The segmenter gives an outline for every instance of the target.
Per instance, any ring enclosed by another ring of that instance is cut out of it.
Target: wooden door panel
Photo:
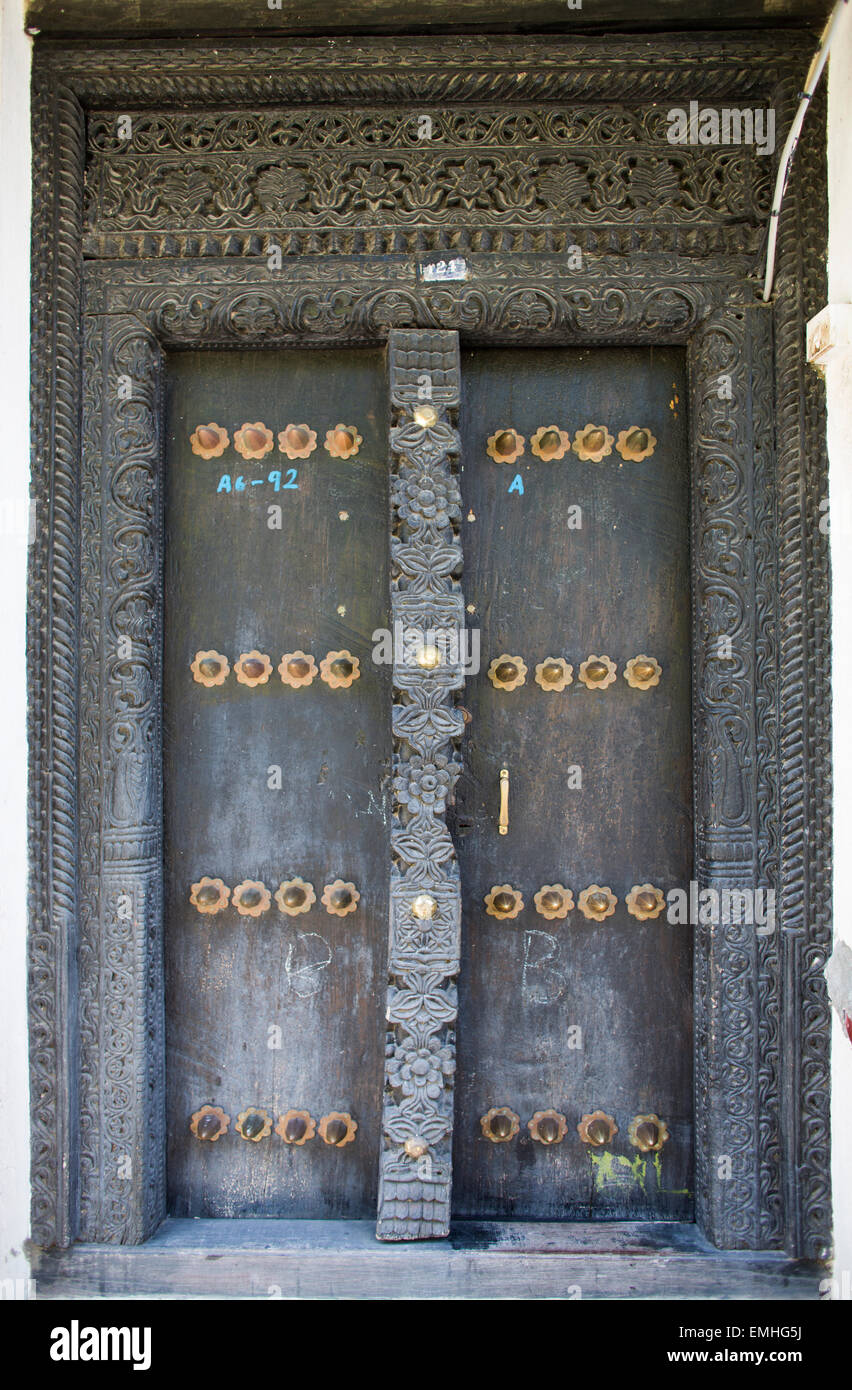
[[[454,814],[464,900],[454,1161],[454,1210],[458,1216],[540,1219],[686,1217],[691,1212],[691,928],[660,920],[638,921],[624,905],[631,886],[687,887],[692,876],[688,485],[682,356],[677,350],[478,350],[462,354],[462,453],[464,584],[469,626],[481,628],[481,671],[467,682],[464,701],[471,714]],[[575,907],[563,921],[538,914],[533,897],[542,886],[557,882],[578,893],[593,884],[609,887],[619,903],[604,923],[588,922]],[[557,462],[533,457],[530,442],[539,426],[555,424],[574,435],[590,423],[606,426],[614,440],[607,457],[582,461],[574,450]],[[660,1154],[642,1154],[627,1141],[630,1119],[653,1111],[672,1132]],[[616,1141],[599,1151],[582,1144],[575,1125],[597,1108],[616,1118]],[[552,1107],[569,1121],[565,1140],[550,1147],[534,1142],[525,1126],[533,1113]],[[481,1134],[480,1116],[501,1105],[517,1113],[522,1129],[509,1143],[492,1143]],[[528,667],[525,683],[514,690],[495,689],[487,675],[489,663],[502,653],[521,657]],[[515,920],[488,916],[482,900],[494,884],[520,889],[526,906]],[[579,681],[579,663],[591,655],[608,655],[617,665],[617,679],[604,690],[588,690]],[[614,446],[620,431],[648,427],[658,441],[650,458],[625,461]],[[525,438],[525,452],[513,463],[497,463],[485,453],[487,439],[510,426]],[[623,677],[626,661],[643,653],[663,666],[657,688],[632,690]],[[552,655],[573,665],[573,683],[560,693],[535,684],[535,667]],[[498,774],[509,770],[509,833],[498,835]]]
[[[386,779],[390,749],[390,669],[371,663],[372,631],[387,624],[387,431],[384,368],[381,352],[183,353],[170,359],[168,377],[165,664],[165,831],[169,1208],[175,1215],[367,1217],[375,1213],[384,1039],[380,1008],[386,977],[388,826]],[[285,916],[275,902],[258,918],[239,915],[232,903],[216,915],[203,915],[190,903],[190,889],[204,875],[222,879],[231,890],[243,880],[260,880],[270,892],[296,875],[313,885],[317,900],[307,913]],[[252,1142],[236,1132],[237,1116],[250,1107],[264,1107],[274,1122],[289,1109],[307,1109],[315,1121],[332,1111],[351,1112],[358,1124],[354,1141],[336,1149],[317,1136],[300,1146],[286,1144],[276,1132]],[[345,648],[360,661],[360,678],[347,688],[331,688],[318,674],[303,689],[286,686],[276,670],[283,654],[298,649],[316,658]],[[235,449],[235,430],[258,421],[273,430],[274,448],[260,460],[244,459]],[[317,447],[306,459],[289,459],[278,449],[278,431],[304,421],[317,431]],[[200,649],[226,655],[231,671],[218,688],[195,682],[189,666]],[[206,1104],[220,1107],[231,1117],[228,1132],[203,1143],[190,1132],[190,1117]],[[332,916],[321,903],[323,887],[338,878],[354,883],[361,896],[354,913]],[[230,441],[221,456],[204,459],[190,449],[192,431],[209,421],[226,427]],[[249,688],[235,678],[235,659],[254,649],[270,656],[272,671],[267,683]],[[333,458],[324,447],[325,433],[340,423],[355,425],[363,438],[356,456]],[[271,529],[269,507],[281,507],[281,529]],[[217,490],[227,474],[232,490]]]

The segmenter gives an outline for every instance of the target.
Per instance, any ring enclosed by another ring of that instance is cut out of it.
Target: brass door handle
[[[499,834],[504,835],[508,834],[509,820],[509,774],[508,769],[502,768],[499,775],[500,781]]]

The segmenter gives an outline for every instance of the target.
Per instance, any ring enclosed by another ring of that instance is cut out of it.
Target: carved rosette
[[[463,717],[452,696],[463,684],[462,639],[465,610],[457,577],[462,561],[458,532],[460,500],[456,469],[460,445],[454,419],[459,403],[459,358],[457,333],[392,331],[389,340],[393,519],[391,612],[418,651],[434,648],[441,658],[426,665],[407,659],[407,645],[394,655],[394,762],[388,1024],[382,1155],[377,1233],[383,1240],[413,1240],[449,1234],[453,1086],[461,910],[458,868],[444,813],[459,771],[455,748],[463,730]],[[424,398],[434,409],[423,411]]]

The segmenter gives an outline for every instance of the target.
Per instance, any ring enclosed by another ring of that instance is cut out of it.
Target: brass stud
[[[573,448],[581,460],[598,462],[612,453],[613,437],[603,425],[587,424],[584,429],[576,431],[573,443]]]
[[[438,668],[442,662],[442,656],[439,648],[433,645],[422,645],[415,650],[415,659],[416,663],[421,669],[430,671]]]
[[[575,906],[572,891],[561,884],[553,885],[544,885],[534,896],[534,902],[538,913],[549,920],[564,919]]]
[[[654,1113],[645,1115],[636,1115],[629,1124],[628,1133],[629,1143],[643,1152],[660,1151],[670,1136],[667,1125]]]
[[[515,919],[524,908],[523,895],[508,884],[493,886],[484,899],[487,914],[500,919]]]
[[[215,650],[203,650],[196,653],[190,667],[195,681],[206,687],[213,687],[222,685],[229,674],[230,666],[226,657]]]
[[[329,454],[333,457],[346,459],[358,453],[361,444],[363,440],[356,427],[342,424],[338,424],[335,428],[326,432],[324,446]]]
[[[214,1142],[227,1132],[230,1122],[230,1116],[220,1107],[205,1105],[191,1115],[190,1129],[194,1136],[204,1141]]]
[[[552,461],[561,460],[571,448],[570,433],[560,430],[557,425],[541,426],[531,438],[531,452],[544,461]]]
[[[590,690],[604,690],[615,681],[617,668],[615,663],[606,655],[597,656],[593,654],[580,664],[579,671],[579,680]]]
[[[312,884],[298,877],[281,883],[274,896],[280,911],[286,915],[293,916],[307,912],[316,901],[316,895]]]
[[[265,1109],[255,1108],[248,1108],[239,1115],[235,1125],[236,1129],[246,1141],[258,1142],[272,1133],[272,1120]]]
[[[273,433],[261,422],[244,424],[234,435],[234,447],[246,460],[258,460],[264,458],[274,447]]]
[[[233,905],[241,915],[257,918],[268,910],[271,904],[271,896],[264,883],[258,881],[246,880],[234,888],[232,896]]]
[[[435,916],[438,906],[436,899],[428,893],[420,893],[412,900],[411,907],[412,915],[419,920],[427,920]]]
[[[579,909],[587,919],[599,922],[604,920],[613,914],[618,900],[608,887],[601,887],[597,884],[593,884],[579,894],[578,905]]]
[[[618,1127],[613,1117],[599,1110],[583,1115],[577,1127],[582,1142],[595,1147],[601,1147],[611,1143],[618,1131]]]
[[[227,908],[230,896],[230,890],[221,879],[204,876],[191,886],[190,902],[202,914],[215,914]]]
[[[234,666],[234,672],[238,682],[252,688],[267,683],[272,671],[272,665],[268,656],[256,650],[251,650],[240,655]]]
[[[214,422],[198,426],[190,437],[191,448],[193,453],[206,460],[221,457],[230,441],[228,431]]]
[[[568,1127],[566,1118],[563,1114],[552,1109],[535,1112],[527,1126],[534,1140],[547,1146],[553,1145],[562,1142]]]
[[[625,904],[629,913],[641,921],[658,918],[662,912],[665,905],[665,899],[662,891],[651,884],[647,883],[633,886],[625,899]]]
[[[657,443],[657,439],[647,428],[634,426],[619,432],[616,449],[626,461],[640,461],[649,456],[653,453]]]
[[[279,450],[290,459],[305,459],[317,448],[317,433],[306,424],[297,425],[290,423],[278,435]]]
[[[573,666],[560,657],[548,657],[542,662],[537,664],[535,668],[535,681],[544,691],[560,692],[573,682]]]
[[[429,1143],[420,1137],[411,1137],[406,1140],[403,1147],[406,1155],[414,1159],[418,1159],[425,1156],[429,1149]]]
[[[360,894],[353,883],[337,879],[325,886],[321,898],[321,903],[331,915],[344,916],[354,912],[360,899]]]
[[[427,429],[434,427],[438,420],[438,413],[432,405],[426,404],[421,404],[416,406],[413,412],[414,421],[422,428]]]
[[[503,429],[496,432],[488,438],[486,450],[487,455],[499,463],[512,463],[524,453],[525,438],[513,429]]]
[[[322,1118],[319,1125],[319,1133],[324,1142],[330,1146],[341,1147],[354,1141],[358,1125],[349,1113],[343,1112],[331,1112]]]
[[[527,668],[521,657],[507,654],[501,654],[490,663],[487,675],[492,684],[495,688],[509,691],[517,688],[525,683]]]
[[[275,1126],[275,1131],[288,1145],[302,1146],[316,1135],[316,1123],[308,1111],[291,1109],[281,1116]]]
[[[519,1132],[520,1124],[519,1116],[513,1111],[507,1107],[492,1107],[479,1119],[482,1133],[486,1139],[493,1143],[503,1143],[508,1142]]]
[[[313,656],[300,650],[283,654],[277,669],[283,683],[292,688],[300,688],[310,685],[318,673],[318,669]]]
[[[641,654],[627,662],[624,672],[624,677],[631,688],[648,689],[658,685],[662,672],[662,668],[655,658]]]
[[[320,661],[320,672],[321,678],[331,689],[348,688],[360,677],[360,666],[359,659],[352,656],[350,652],[346,649],[339,651],[331,651]]]

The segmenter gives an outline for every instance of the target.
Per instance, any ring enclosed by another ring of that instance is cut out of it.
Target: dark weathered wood
[[[462,536],[467,623],[481,632],[481,670],[467,680],[463,700],[472,717],[465,735],[454,819],[463,884],[463,931],[453,1208],[460,1218],[688,1217],[692,1207],[692,929],[660,919],[639,923],[624,902],[634,884],[687,891],[693,870],[692,834],[688,475],[683,358],[678,350],[529,351],[476,350],[462,354]],[[531,438],[540,426],[555,424],[573,437],[590,422],[606,425],[613,439],[634,424],[647,426],[658,440],[651,458],[625,462],[615,448],[599,462],[581,461],[572,449],[563,460],[545,462],[531,454]],[[613,915],[600,924],[587,921],[576,907],[561,921],[537,913],[533,894],[556,882],[578,894],[592,884],[607,885],[619,901]],[[631,1118],[651,1111],[664,1118],[672,1134],[658,1158],[640,1155],[627,1138]],[[580,1143],[576,1126],[582,1115],[598,1109],[614,1117],[620,1129],[613,1144],[599,1154]],[[521,1133],[510,1143],[493,1144],[482,1135],[479,1119],[492,1106],[507,1106],[520,1115]],[[534,1112],[550,1108],[566,1114],[569,1132],[551,1149],[533,1141],[525,1125]],[[519,917],[502,922],[487,914],[483,899],[493,885],[507,883],[521,891],[525,906]],[[488,666],[500,653],[520,655],[528,667],[524,685],[511,692],[493,688]],[[617,680],[604,691],[589,691],[579,680],[580,663],[594,652],[616,662]],[[664,669],[657,688],[631,690],[623,676],[626,662],[641,653],[653,655]],[[515,463],[496,463],[486,453],[487,439],[508,425],[525,437],[525,452]],[[535,681],[536,665],[550,655],[573,665],[573,682],[562,692],[545,692]],[[498,835],[499,768],[509,771],[509,834]]]
[[[533,0],[519,9],[516,0],[385,0],[354,0],[343,10],[332,0],[279,0],[247,6],[244,0],[171,0],[147,0],[135,5],[119,0],[31,0],[26,9],[26,26],[57,35],[90,34],[184,34],[212,32],[312,33],[357,32],[413,32],[476,26],[499,29],[584,28],[671,29],[752,25],[785,22],[819,24],[830,8],[829,0],[789,0],[767,12],[766,0],[646,0],[640,8],[629,0],[597,0],[575,8],[563,0]]]
[[[41,1254],[35,1268],[39,1298],[131,1297],[190,1298],[409,1299],[613,1299],[816,1300],[825,1267],[766,1253],[721,1253],[705,1242],[690,1223],[630,1223],[554,1225],[462,1223],[453,1226],[450,1241],[387,1245],[376,1241],[372,1222],[170,1221],[144,1247],[111,1249],[83,1244],[68,1252]]]
[[[782,931],[773,939],[703,930],[696,941],[697,1208],[702,1227],[720,1244],[819,1252],[829,1231],[826,1015],[821,972],[829,929],[830,846],[824,773],[827,727],[826,545],[813,521],[824,486],[824,435],[818,382],[804,373],[802,325],[820,298],[824,155],[817,103],[800,146],[782,217],[777,305],[754,309],[771,167],[749,150],[667,149],[661,100],[775,104],[785,128],[811,45],[772,33],[750,39],[478,39],[278,44],[40,47],[35,71],[34,470],[39,526],[33,550],[32,678],[34,903],[32,977],[35,1236],[44,1243],[69,1241],[80,1228],[107,1241],[140,1241],[161,1216],[165,1116],[160,1101],[159,979],[157,662],[161,617],[156,494],[163,348],[298,348],[383,343],[390,325],[461,332],[466,342],[499,345],[679,344],[689,349],[696,653],[695,703],[697,860],[703,881],[776,883]],[[79,208],[85,127],[90,133],[86,252],[99,258],[85,284],[90,354],[82,396],[79,385]],[[742,661],[722,683],[707,657],[715,638],[734,627]],[[422,263],[450,251],[466,257],[466,281],[429,284]],[[132,666],[117,666],[114,640],[129,626],[140,642]],[[125,874],[133,880],[131,927],[110,913]],[[437,111],[434,145],[414,146],[414,116]],[[130,140],[119,143],[115,117],[129,107],[137,113]],[[348,208],[325,213],[324,188],[345,189]],[[141,394],[119,404],[115,376],[128,374]],[[204,111],[204,140],[178,110],[194,104]],[[135,1166],[131,1184],[117,1173],[128,1135]],[[126,731],[141,736],[144,711],[153,740],[128,751]],[[265,254],[280,236],[285,262],[272,273]],[[584,255],[582,272],[568,267],[565,250],[576,241]],[[105,440],[128,468],[103,470]],[[717,1156],[733,1158],[732,1182],[718,1181]],[[332,143],[324,126],[332,101],[340,116]],[[87,434],[86,468],[78,473],[81,420]],[[80,681],[74,680],[73,635],[80,632]],[[732,400],[719,397],[719,374],[731,375]],[[496,178],[468,181],[483,159]]]
[[[388,505],[384,362],[380,351],[340,353],[175,354],[167,370],[165,658],[165,914],[169,1211],[185,1216],[368,1216],[375,1210],[384,1031],[380,1005],[385,975],[388,847],[389,668],[371,661],[373,630],[387,626],[387,554],[381,527]],[[190,887],[204,875],[220,878],[232,889],[244,879],[263,881],[273,896],[281,881],[298,876],[313,884],[317,900],[307,913],[286,917],[274,902],[259,919],[239,915],[233,905],[205,917],[190,904]],[[308,1109],[316,1121],[332,1110],[352,1113],[359,1126],[354,1142],[337,1151],[317,1138],[291,1147],[275,1133],[254,1143],[235,1132],[238,1114],[251,1106],[263,1107],[275,1119],[290,1109]],[[301,649],[320,663],[328,651],[346,649],[359,660],[361,675],[350,688],[332,689],[318,676],[301,690],[284,686],[277,669],[283,653]],[[219,650],[233,665],[242,651],[268,653],[273,669],[267,684],[249,689],[230,674],[222,686],[208,689],[194,681],[189,667],[197,650]],[[230,1132],[214,1143],[202,1143],[189,1132],[190,1115],[203,1104],[220,1105],[231,1117]],[[234,430],[258,420],[273,430],[274,448],[262,461],[243,460],[234,447]],[[232,442],[220,458],[205,460],[190,452],[191,431],[210,420],[227,427]],[[278,430],[303,420],[317,432],[317,447],[306,460],[290,460],[278,449]],[[331,915],[320,901],[324,886],[338,878],[354,882],[361,896],[355,913]],[[325,434],[340,422],[356,425],[364,439],[356,456],[334,459],[324,449]],[[216,491],[223,476],[244,478],[244,491]],[[274,506],[280,507],[281,527],[267,525]],[[267,480],[271,470],[280,472],[280,491]]]

